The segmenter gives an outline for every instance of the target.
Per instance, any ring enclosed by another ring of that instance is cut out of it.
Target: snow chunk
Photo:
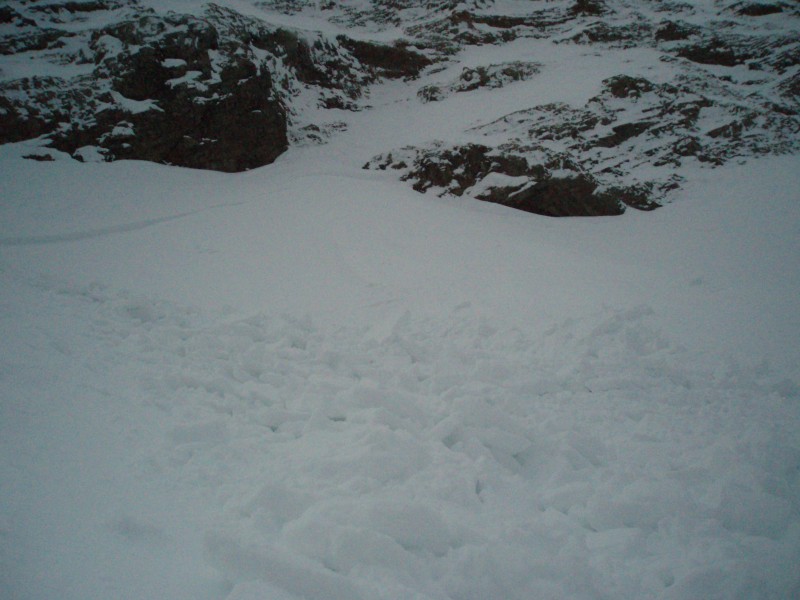
[[[165,58],[161,63],[162,66],[166,68],[175,68],[184,66],[188,65],[186,61],[182,59],[172,58]]]
[[[130,137],[135,135],[135,131],[133,125],[127,122],[123,122],[115,126],[110,133],[110,137]]]
[[[84,146],[79,148],[73,153],[73,157],[82,162],[106,162],[106,151],[103,149],[96,146]]]
[[[166,83],[171,87],[175,87],[181,85],[185,85],[199,89],[204,90],[208,89],[208,86],[198,80],[202,75],[202,71],[187,71],[183,76],[167,80]]]
[[[125,110],[133,114],[137,114],[151,110],[163,111],[154,100],[144,100],[140,101],[127,98],[118,92],[114,91],[110,91],[111,94],[116,104]]]
[[[492,190],[498,188],[520,188],[528,184],[534,183],[526,176],[511,176],[501,173],[491,172],[472,187],[467,189],[465,193],[474,197],[479,197]]]

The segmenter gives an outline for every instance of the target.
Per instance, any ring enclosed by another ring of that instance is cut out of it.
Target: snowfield
[[[800,157],[788,156],[743,160],[713,169],[695,162],[680,170],[686,181],[662,209],[607,218],[550,219],[474,200],[415,193],[393,173],[361,169],[377,152],[449,135],[524,107],[537,79],[483,91],[422,105],[415,92],[433,78],[392,83],[374,88],[367,111],[335,115],[348,127],[323,146],[294,147],[269,166],[234,176],[130,161],[81,164],[53,151],[54,162],[23,160],[36,143],[0,145],[0,597],[16,600],[80,600],[91,599],[246,600],[787,599],[800,594]],[[554,64],[575,59],[579,49],[532,40],[489,51],[488,60],[529,59],[546,63],[543,95],[584,103],[615,70],[615,55],[582,54],[581,68],[558,77]],[[652,51],[641,50],[641,69],[656,69]],[[476,48],[463,52],[464,65],[477,60]]]
[[[2,247],[2,585],[10,598],[672,598],[789,598],[797,591],[800,553],[800,388],[798,384],[798,160],[776,159],[697,177],[696,196],[658,211],[609,219],[555,221],[473,201],[428,198],[365,174],[297,176],[302,158],[242,176],[196,173],[137,163],[102,165],[21,161],[6,151]]]

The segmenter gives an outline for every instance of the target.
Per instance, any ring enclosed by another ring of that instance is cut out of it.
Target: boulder
[[[416,78],[423,69],[432,64],[431,60],[424,55],[411,49],[408,45],[397,43],[393,45],[387,45],[371,42],[351,39],[345,36],[338,36],[338,41],[361,63],[376,70],[379,75],[388,78]]]
[[[597,183],[591,178],[585,175],[578,175],[574,177],[552,177],[515,193],[500,203],[504,205],[540,215],[557,217],[572,216],[610,216],[622,214],[624,210],[623,204],[611,196],[597,193]]]
[[[746,2],[736,10],[737,14],[744,16],[759,17],[783,12],[783,8],[779,3],[759,2]]]
[[[81,75],[70,78],[36,77],[0,82],[0,144],[44,136],[44,142],[79,159],[137,159],[187,167],[233,172],[251,169],[273,162],[292,143],[318,143],[342,128],[340,123],[320,122],[316,107],[359,111],[358,101],[366,87],[380,77],[414,75],[431,62],[424,56],[401,45],[387,46],[365,42],[341,42],[322,33],[293,31],[210,3],[202,15],[161,13],[133,4],[108,1],[21,6],[0,11],[0,19],[12,25],[0,35],[0,52],[40,51],[42,57],[55,63],[84,65]],[[84,12],[105,11],[98,28],[64,27],[65,22],[84,23]],[[306,121],[304,110],[316,121]],[[43,20],[39,25],[28,16]],[[369,63],[362,65],[356,54]]]
[[[545,216],[601,216],[622,214],[626,204],[642,208],[652,208],[659,205],[650,201],[646,190],[618,189],[601,192],[595,178],[570,164],[574,171],[570,174],[553,174],[552,170],[560,161],[558,156],[546,164],[532,164],[521,154],[510,148],[500,150],[477,144],[469,144],[450,148],[434,148],[426,150],[410,149],[375,159],[364,167],[384,169],[390,168],[404,171],[402,179],[413,182],[413,188],[418,191],[438,190],[440,195],[449,194],[456,196],[471,195],[478,199]]]

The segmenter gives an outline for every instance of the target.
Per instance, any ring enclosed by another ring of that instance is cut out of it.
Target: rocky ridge
[[[463,11],[439,20],[433,29],[444,37],[462,44],[501,44],[523,37],[547,37],[557,44],[575,44],[600,51],[651,48],[660,53],[664,71],[671,74],[666,82],[624,72],[603,81],[602,91],[581,107],[560,103],[539,104],[467,130],[459,141],[436,140],[426,145],[393,149],[366,162],[365,169],[394,169],[418,191],[470,196],[549,216],[588,216],[621,214],[628,207],[649,210],[662,204],[682,181],[681,165],[694,161],[710,166],[770,153],[793,153],[800,149],[798,78],[800,74],[800,9],[796,3],[730,2],[681,3],[608,1],[530,3],[532,10],[504,18],[487,10]],[[438,100],[440,86],[430,85],[420,90],[420,101]],[[446,83],[440,87],[451,91],[455,85]]]
[[[69,2],[44,4],[15,2],[0,12],[0,54],[10,58],[11,70],[24,72],[25,76],[4,78],[0,85],[0,144],[43,136],[48,145],[83,160],[140,159],[188,167],[234,172],[269,164],[292,143],[321,142],[326,134],[343,127],[337,121],[318,117],[320,109],[358,110],[369,85],[382,78],[414,76],[429,60],[412,50],[274,25],[210,2],[200,15],[156,11],[137,2]]]
[[[0,9],[0,143],[39,138],[43,144],[84,160],[140,159],[198,168],[235,172],[269,164],[291,144],[320,143],[346,126],[341,112],[367,109],[370,86],[386,78],[404,79],[419,103],[442,102],[466,94],[484,94],[539,77],[553,66],[528,58],[466,66],[457,77],[435,74],[459,63],[462,50],[477,46],[498,47],[528,39],[583,49],[588,53],[651,51],[659,55],[658,73],[639,72],[634,61],[621,61],[617,75],[604,79],[599,93],[584,103],[545,102],[467,127],[456,139],[435,139],[365,158],[365,168],[393,172],[422,192],[468,196],[550,216],[619,214],[628,207],[649,210],[669,200],[669,193],[681,184],[683,165],[698,163],[709,167],[762,154],[797,152],[800,147],[800,9],[798,2],[706,0],[689,4],[662,0],[551,0],[546,2],[414,0],[347,0],[333,3],[298,0],[262,0],[245,3],[253,11],[213,3],[187,14],[157,8],[157,2],[15,0]],[[293,25],[310,22],[332,24],[317,30]],[[42,148],[31,156],[45,159],[49,152]]]

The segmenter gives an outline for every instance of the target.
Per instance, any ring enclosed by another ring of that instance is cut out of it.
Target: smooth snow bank
[[[323,327],[365,323],[409,310],[419,315],[444,316],[463,302],[470,302],[478,313],[538,334],[558,321],[605,307],[628,309],[642,304],[653,308],[660,327],[691,348],[758,361],[795,373],[800,360],[798,298],[800,294],[800,159],[780,157],[716,169],[696,169],[672,205],[648,214],[632,210],[621,217],[592,219],[548,219],[464,198],[438,198],[415,193],[388,174],[363,171],[335,144],[328,148],[295,149],[275,166],[238,176],[176,169],[136,162],[80,165],[68,160],[45,163],[18,160],[25,146],[1,148],[4,202],[0,206],[0,252],[10,266],[82,285],[95,282],[199,308],[311,316]]]

